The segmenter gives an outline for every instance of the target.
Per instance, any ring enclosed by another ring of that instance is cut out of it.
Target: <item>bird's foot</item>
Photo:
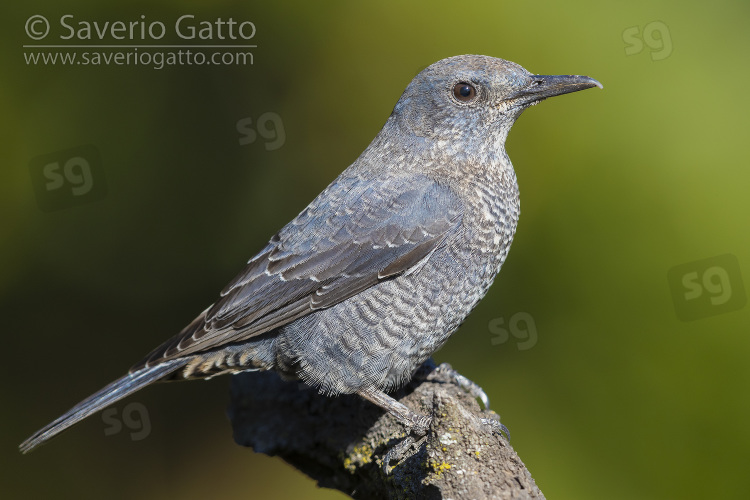
[[[416,453],[427,439],[427,433],[425,432],[421,437],[410,434],[408,435],[398,443],[389,449],[383,458],[382,468],[385,475],[390,475],[392,468],[390,464],[395,461],[400,462]]]
[[[485,410],[489,410],[489,398],[483,389],[477,384],[452,368],[450,364],[446,363],[442,363],[437,366],[431,357],[422,366],[415,375],[415,378],[419,378],[423,380],[434,381],[448,380],[455,383],[468,394],[480,400],[484,406]],[[508,428],[500,422],[499,417],[496,413],[492,412],[498,418],[479,418],[481,423],[490,427],[492,431],[505,436],[508,441],[510,440],[510,434]]]
[[[446,363],[442,363],[436,366],[433,360],[429,358],[414,376],[429,381],[442,380],[449,380],[455,383],[467,393],[481,401],[485,409],[489,409],[489,399],[486,393],[479,385],[462,375],[452,368],[450,364]]]
[[[359,390],[359,395],[384,409],[399,420],[408,430],[407,436],[388,451],[383,459],[383,471],[387,476],[391,470],[390,463],[394,461],[400,461],[414,454],[426,440],[427,434],[432,418],[428,416],[415,412],[381,391],[374,388],[368,388]],[[411,451],[412,445],[415,445],[413,451]]]
[[[493,433],[497,433],[501,435],[505,435],[506,439],[510,442],[510,434],[508,429],[505,425],[501,423],[498,415],[498,418],[481,418],[479,419],[481,423],[490,427]]]
[[[410,415],[406,416],[406,418],[399,416],[399,420],[406,426],[409,433],[399,442],[390,448],[383,458],[382,469],[385,475],[389,475],[393,469],[390,463],[397,462],[401,462],[418,452],[427,439],[430,425],[433,418],[413,412],[407,409]],[[490,411],[493,417],[485,418],[479,418],[471,414],[465,408],[462,412],[466,418],[474,419],[482,426],[490,431],[494,435],[498,435],[510,442],[510,434],[508,428],[500,422],[500,417],[494,412]]]
[[[386,475],[390,474],[392,469],[390,465],[393,461],[402,461],[417,452],[426,440],[432,417],[415,412],[378,389],[373,387],[360,389],[358,395],[382,408],[395,417],[407,428],[408,433],[406,437],[389,449],[383,459],[383,470]],[[445,381],[453,382],[469,394],[481,400],[486,410],[489,405],[488,397],[481,387],[457,372],[447,362],[437,366],[429,359],[415,376],[424,380]],[[497,418],[478,418],[482,425],[488,426],[493,434],[497,433],[504,436],[509,440],[510,434],[506,426],[499,422],[499,417],[494,412],[490,412]]]

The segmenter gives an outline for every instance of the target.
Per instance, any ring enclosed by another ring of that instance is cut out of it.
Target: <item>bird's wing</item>
[[[151,366],[164,361],[242,341],[279,327],[319,309],[330,307],[382,281],[410,271],[433,253],[460,224],[462,204],[450,188],[425,176],[400,175],[371,182],[355,177],[341,178],[334,182],[297,217],[272,238],[269,243],[221,293],[220,299],[205,311],[180,333],[155,350],[134,369]]]

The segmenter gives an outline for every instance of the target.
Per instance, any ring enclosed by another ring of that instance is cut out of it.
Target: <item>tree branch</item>
[[[428,435],[418,442],[386,473],[383,466],[383,457],[406,437],[405,429],[396,419],[358,396],[325,397],[301,383],[283,381],[274,372],[244,373],[233,377],[229,415],[237,443],[268,455],[277,455],[318,482],[319,486],[337,489],[357,499],[383,498],[522,499],[544,499],[527,469],[507,441],[489,426],[480,422],[480,418],[497,418],[493,411],[481,410],[476,400],[457,385],[451,377],[428,361],[420,370],[408,386],[392,396],[410,408],[433,417]]]

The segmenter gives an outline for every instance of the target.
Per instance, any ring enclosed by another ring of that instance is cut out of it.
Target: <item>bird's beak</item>
[[[578,75],[532,75],[530,84],[510,97],[520,104],[534,104],[546,98],[582,90],[594,87],[603,88],[602,84],[591,77]]]

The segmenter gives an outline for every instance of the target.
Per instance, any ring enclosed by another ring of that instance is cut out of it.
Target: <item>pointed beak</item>
[[[578,75],[532,75],[530,84],[513,95],[512,98],[524,104],[535,103],[547,98],[555,96],[579,91],[594,87],[603,88],[602,84],[591,77]]]

